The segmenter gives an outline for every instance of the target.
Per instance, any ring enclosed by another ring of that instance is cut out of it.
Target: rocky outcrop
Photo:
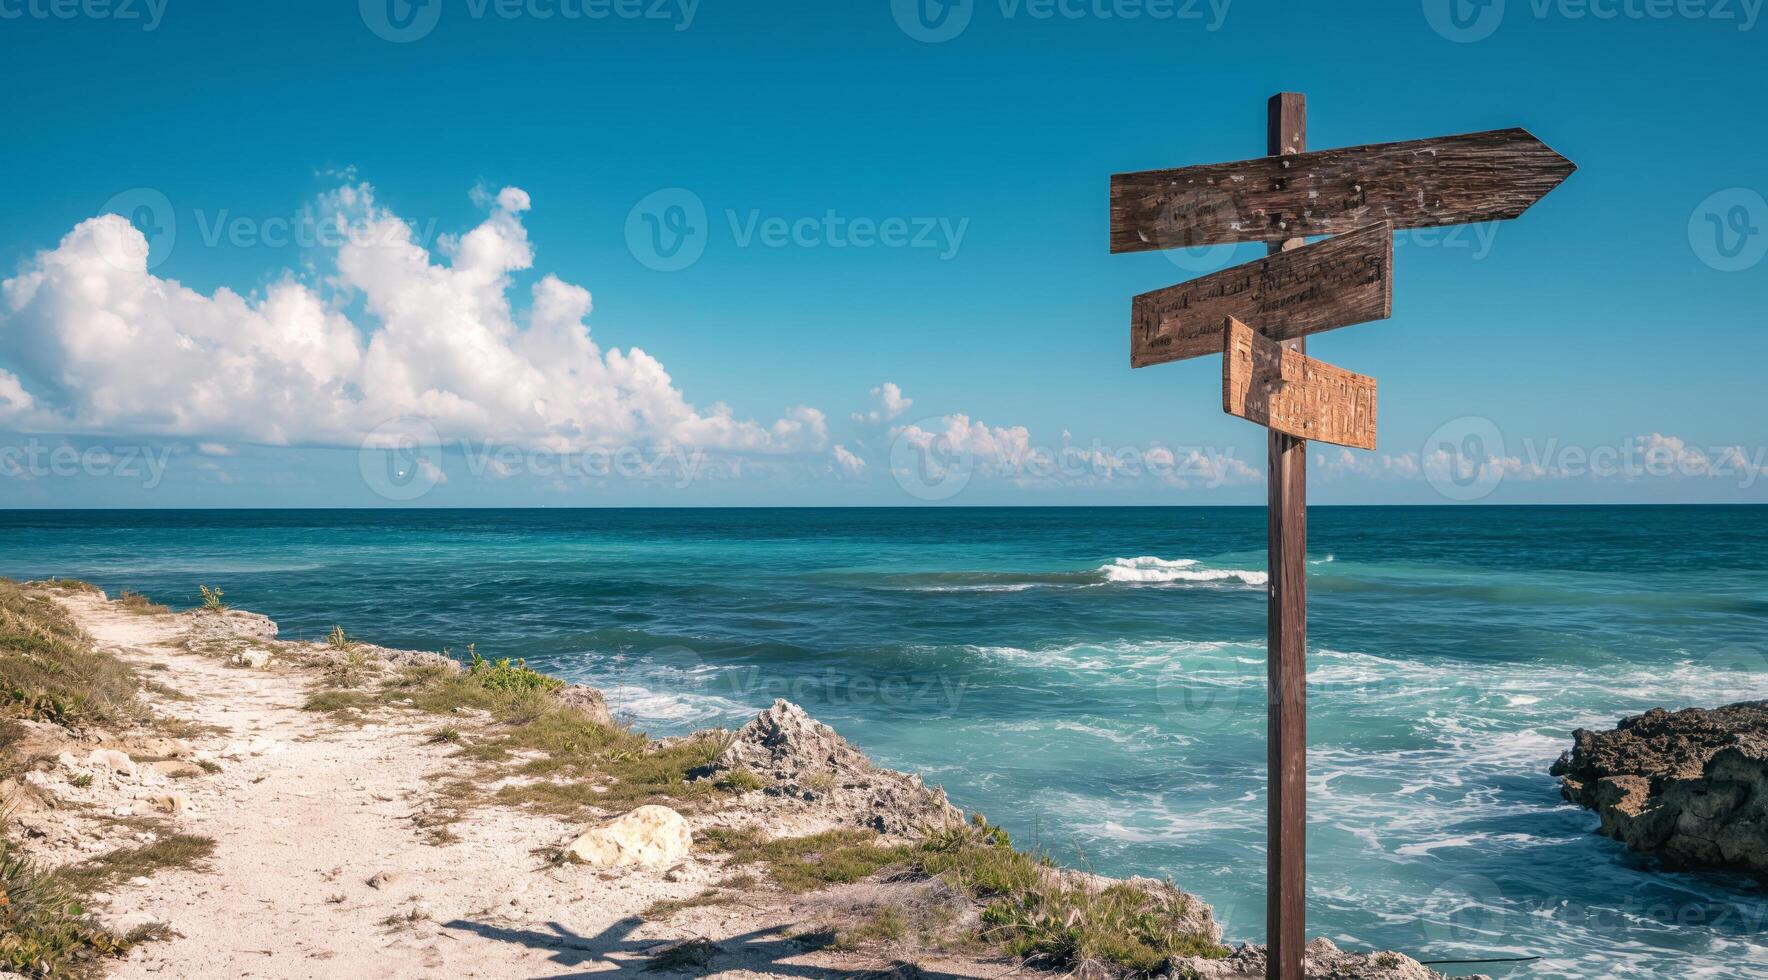
[[[964,821],[962,812],[950,804],[942,790],[926,786],[919,777],[873,766],[870,760],[827,725],[813,719],[799,705],[780,699],[736,732],[728,747],[701,777],[718,778],[745,771],[757,780],[763,803],[785,812],[813,809],[836,824],[866,827],[892,837],[913,837],[926,830]]]
[[[1311,980],[1440,980],[1441,975],[1413,959],[1395,952],[1353,953],[1341,950],[1327,938],[1317,938],[1307,945],[1304,957],[1304,975]],[[1187,958],[1174,961],[1167,974],[1171,980],[1264,980],[1267,960],[1265,948],[1261,946],[1242,945],[1224,959]],[[1480,975],[1470,975],[1462,980],[1490,980]]]
[[[605,699],[600,691],[582,684],[570,684],[556,691],[553,698],[564,707],[580,712],[585,715],[593,722],[610,728],[617,727],[615,720],[607,707]]]
[[[1598,832],[1622,841],[1635,850],[1657,854],[1666,868],[1736,870],[1768,876],[1768,700],[1712,708],[1672,712],[1659,709],[1623,719],[1614,730],[1598,732],[1581,729],[1574,732],[1574,746],[1552,766],[1566,800],[1597,811],[1600,822]]]
[[[597,867],[623,867],[634,866],[652,869],[668,868],[684,859],[691,849],[692,833],[686,820],[672,808],[656,805],[645,805],[585,833],[568,845],[565,852],[569,859]]]

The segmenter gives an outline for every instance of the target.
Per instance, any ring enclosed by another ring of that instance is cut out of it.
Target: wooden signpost
[[[1306,336],[1391,315],[1393,230],[1515,218],[1568,177],[1576,167],[1523,129],[1306,152],[1305,96],[1282,92],[1268,102],[1266,157],[1239,162],[1115,175],[1110,187],[1111,249],[1113,253],[1253,241],[1268,242],[1270,257],[1135,297],[1131,317],[1131,367],[1141,367],[1221,352],[1224,411],[1268,427],[1268,737],[1267,978],[1301,980],[1305,939],[1306,607],[1306,444],[1309,440],[1375,449],[1376,381],[1306,356]],[[1307,235],[1336,237],[1307,246]]]

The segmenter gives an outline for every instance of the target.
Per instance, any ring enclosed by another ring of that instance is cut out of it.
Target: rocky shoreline
[[[161,925],[172,939],[133,946],[115,975],[306,975],[320,958],[328,975],[525,975],[591,960],[714,977],[1070,975],[1254,980],[1264,975],[1259,946],[1224,947],[1210,906],[1167,882],[1142,877],[1119,881],[1061,868],[1012,848],[1005,833],[962,811],[916,776],[883,768],[794,703],[776,701],[739,729],[653,740],[616,728],[601,693],[510,665],[381,648],[336,635],[328,642],[281,641],[271,619],[231,609],[175,613],[78,589],[27,590],[62,606],[96,643],[140,678],[138,698],[160,721],[103,727],[27,721],[30,764],[16,783],[33,801],[7,821],[43,862],[86,868],[171,840],[205,841],[197,860],[110,884],[89,905],[118,929]],[[1345,953],[1322,938],[1309,947],[1308,977],[1431,980],[1439,975],[1399,952]],[[178,735],[148,729],[173,722]]]
[[[1612,731],[1575,730],[1574,745],[1552,766],[1551,773],[1560,778],[1562,794],[1568,801],[1595,811],[1601,821],[1597,832],[1624,842],[1631,849],[1656,855],[1666,869],[1740,871],[1768,880],[1768,701],[1753,701],[1716,708],[1669,711],[1660,708],[1622,719]]]

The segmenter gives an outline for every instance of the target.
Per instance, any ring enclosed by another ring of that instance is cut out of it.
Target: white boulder
[[[620,867],[633,866],[656,869],[669,867],[686,857],[691,847],[692,832],[685,818],[670,808],[657,805],[645,805],[581,835],[567,847],[567,857],[597,867]]]

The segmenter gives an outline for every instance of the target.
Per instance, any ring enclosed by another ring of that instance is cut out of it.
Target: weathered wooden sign
[[[1237,162],[1113,175],[1111,182],[1111,249],[1113,253],[1338,234],[1385,220],[1402,229],[1515,218],[1566,179],[1577,168],[1525,130],[1516,128],[1464,135],[1267,157]]]
[[[1306,153],[1306,104],[1300,93],[1280,93],[1267,105],[1267,157],[1249,161],[1116,175],[1111,179],[1110,242],[1112,253],[1254,241],[1269,243],[1269,258],[1135,297],[1132,305],[1131,364],[1140,367],[1222,351],[1224,410],[1268,427],[1268,696],[1267,979],[1301,980],[1305,940],[1306,752],[1306,443],[1315,440],[1371,449],[1375,447],[1375,381],[1305,356],[1307,334],[1390,316],[1393,229],[1515,218],[1564,180],[1576,167],[1522,129]],[[1338,236],[1307,246],[1306,236]]]
[[[1135,297],[1132,302],[1131,367],[1138,368],[1222,351],[1223,319],[1231,316],[1256,325],[1265,336],[1282,341],[1331,329],[1390,317],[1392,308],[1393,225],[1383,222],[1311,245],[1278,253],[1260,260]]]
[[[1224,333],[1223,402],[1225,412],[1299,438],[1369,450],[1376,449],[1376,383],[1373,378],[1351,372],[1286,348],[1234,318],[1227,317]]]

